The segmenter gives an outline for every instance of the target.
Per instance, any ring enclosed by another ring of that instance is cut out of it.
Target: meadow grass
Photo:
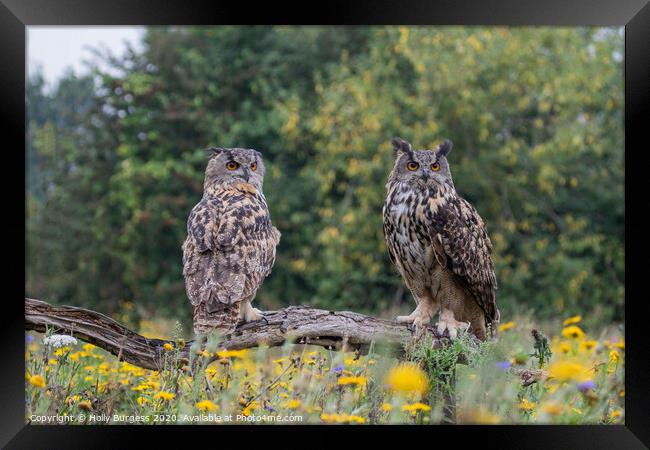
[[[582,330],[579,316],[546,325],[548,337],[541,331],[534,337],[530,334],[534,328],[529,318],[522,316],[511,322],[502,323],[494,340],[477,345],[464,335],[447,347],[434,350],[426,339],[417,343],[399,360],[372,345],[367,355],[329,350],[318,347],[286,344],[275,348],[262,347],[238,351],[219,349],[218,339],[210,338],[202,351],[196,346],[188,363],[179,363],[179,349],[184,345],[179,328],[168,333],[152,331],[153,322],[147,322],[141,331],[150,337],[173,338],[176,343],[166,347],[164,368],[160,371],[147,370],[122,361],[91,344],[63,342],[51,329],[45,334],[27,334],[25,399],[26,420],[35,423],[95,424],[100,423],[197,423],[436,424],[450,422],[480,424],[619,424],[624,422],[624,364],[625,346],[620,330],[610,328],[595,334]],[[542,379],[524,387],[518,374],[522,370],[544,371]]]

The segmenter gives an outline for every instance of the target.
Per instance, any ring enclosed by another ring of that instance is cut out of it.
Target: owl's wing
[[[236,220],[236,216],[231,216],[227,217],[222,213],[225,206],[223,201],[217,198],[212,198],[208,199],[202,199],[192,210],[189,216],[187,224],[188,237],[192,239],[195,243],[199,252],[216,251],[226,251],[235,246],[241,237],[241,227]]]
[[[395,267],[396,264],[396,259],[397,259],[392,246],[389,242],[389,237],[394,235],[395,231],[395,225],[392,220],[385,204],[382,211],[383,219],[383,225],[384,235],[386,239],[389,258],[391,262]]]
[[[193,210],[188,220],[188,236],[183,246],[183,260],[186,289],[191,302],[195,306],[205,302],[208,313],[221,309],[223,305],[235,304],[255,294],[264,279],[271,271],[275,258],[275,251],[281,234],[271,225],[267,207],[263,207],[242,196],[227,197],[227,206],[217,199],[203,200]],[[246,239],[242,239],[244,227],[257,230]],[[229,214],[222,213],[227,207]]]
[[[230,251],[237,243],[241,234],[239,226],[223,215],[224,203],[217,198],[203,199],[194,207],[189,216],[187,224],[188,235],[183,245],[183,273],[185,280],[186,290],[191,303],[196,306],[204,302],[209,311],[215,309],[218,303],[229,304],[241,299],[244,281],[244,276],[233,270]]]
[[[496,302],[496,295],[497,283],[491,256],[492,250],[492,245],[488,235],[486,226],[476,210],[465,200],[459,197],[455,197],[440,205],[430,201],[427,213],[427,220],[429,224],[429,232],[436,256],[439,262],[453,271],[472,294],[484,312],[489,323],[499,320],[499,314]]]

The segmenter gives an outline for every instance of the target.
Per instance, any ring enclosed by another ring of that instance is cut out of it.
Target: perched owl
[[[414,150],[409,143],[397,137],[392,142],[394,147],[394,165],[387,184],[387,195],[383,209],[384,230],[390,258],[415,298],[417,307],[409,316],[397,316],[398,321],[413,324],[417,327],[428,324],[436,312],[440,310],[437,332],[441,335],[446,329],[453,340],[459,329],[469,328],[480,340],[487,338],[487,325],[500,320],[496,300],[497,285],[491,253],[492,247],[485,224],[475,209],[455,191],[447,158],[453,146],[447,139],[434,150]]]
[[[271,272],[280,238],[280,233],[272,224],[262,188],[265,170],[261,154],[256,150],[235,148],[231,149],[213,148],[205,173],[203,197],[190,213],[187,224],[188,235],[183,245],[183,271],[187,294],[194,309],[194,332],[205,334],[216,329],[222,334],[231,332],[240,320],[247,322],[262,319],[260,311],[252,307],[251,303],[263,281]]]

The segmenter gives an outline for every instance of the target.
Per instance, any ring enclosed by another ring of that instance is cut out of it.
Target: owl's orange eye
[[[434,171],[439,171],[440,169],[440,164],[436,162],[431,165],[431,169]]]
[[[237,162],[233,161],[229,161],[226,166],[228,170],[232,171],[237,169],[239,166],[239,164]]]
[[[412,161],[407,164],[407,169],[410,171],[414,171],[418,169],[419,165],[418,163]]]
[[[257,167],[257,164],[254,162],[253,162],[250,167],[251,167],[252,172],[253,171],[256,171]]]

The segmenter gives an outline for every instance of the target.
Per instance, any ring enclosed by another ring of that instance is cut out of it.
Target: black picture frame
[[[631,208],[637,197],[639,204],[647,204],[642,159],[647,147],[648,111],[650,104],[650,4],[645,0],[550,0],[543,1],[517,0],[374,1],[365,3],[336,0],[321,4],[281,5],[274,2],[256,5],[232,2],[191,0],[140,0],[103,2],[98,0],[0,0],[0,54],[4,60],[0,65],[0,112],[2,116],[5,168],[13,167],[6,158],[13,155],[18,166],[24,167],[25,159],[19,156],[19,148],[25,149],[25,107],[26,27],[34,25],[141,25],[296,24],[349,24],[569,26],[625,26],[625,216],[626,298],[626,425],[610,426],[479,426],[404,427],[400,426],[340,427],[303,425],[289,428],[265,426],[234,430],[230,427],[160,427],[151,432],[151,428],[130,426],[108,427],[25,426],[24,421],[24,308],[19,292],[6,295],[1,326],[4,370],[0,371],[0,396],[2,403],[0,426],[0,445],[7,448],[120,448],[135,444],[136,434],[153,444],[154,440],[164,441],[186,431],[192,432],[187,445],[212,445],[227,448],[258,442],[265,445],[278,444],[291,447],[346,445],[349,432],[359,433],[361,438],[398,437],[407,445],[413,446],[426,439],[429,445],[464,445],[471,436],[480,440],[476,445],[500,448],[589,449],[642,448],[650,447],[650,389],[644,380],[650,373],[648,349],[643,342],[645,335],[643,314],[647,295],[641,291],[643,256],[648,248],[642,208]],[[24,211],[3,214],[7,241],[19,242],[10,235],[19,234]],[[6,286],[12,286],[24,271],[24,247],[16,250],[19,262],[9,263]],[[26,206],[15,192],[18,184],[3,176],[6,189],[17,210]]]

